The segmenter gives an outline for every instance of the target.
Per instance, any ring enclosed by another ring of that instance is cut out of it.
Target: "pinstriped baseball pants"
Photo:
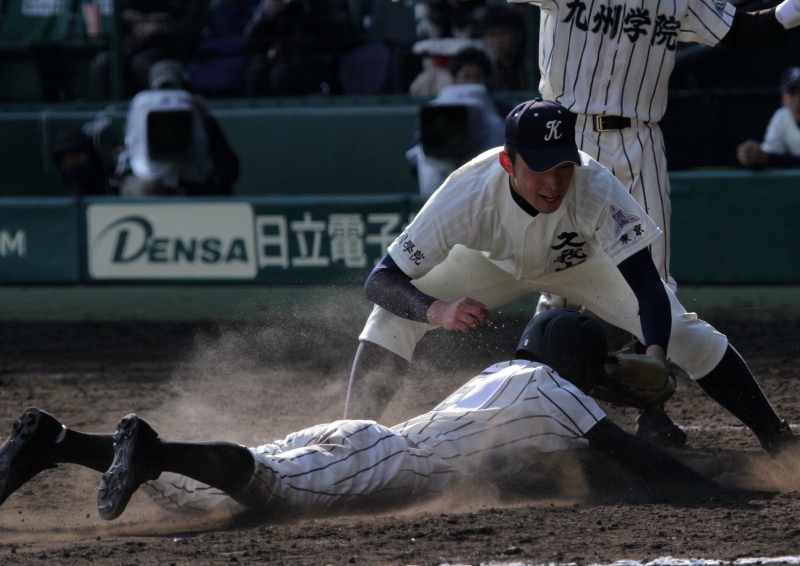
[[[250,449],[256,463],[253,479],[243,492],[233,497],[187,477],[165,472],[157,480],[148,482],[141,487],[161,506],[174,511],[185,510],[204,511],[235,508],[239,505],[264,507],[272,511],[303,512],[345,506],[350,503],[395,504],[417,497],[437,495],[456,475],[456,471],[436,455],[411,446],[405,437],[386,427],[371,421],[338,421],[302,430],[272,444]]]

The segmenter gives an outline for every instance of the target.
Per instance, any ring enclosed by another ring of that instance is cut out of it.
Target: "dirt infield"
[[[623,558],[646,561],[665,556],[730,560],[800,554],[800,468],[797,461],[771,459],[762,454],[752,436],[685,378],[668,409],[689,434],[689,447],[675,453],[708,476],[725,478],[742,489],[725,494],[656,493],[611,469],[588,479],[568,464],[548,485],[477,486],[416,507],[369,514],[276,522],[249,515],[200,517],[169,514],[137,492],[124,516],[112,523],[101,521],[95,508],[99,474],[67,464],[39,475],[0,507],[0,564],[220,564],[419,564],[511,562],[524,563],[606,563]],[[307,426],[341,417],[348,373],[361,320],[255,320],[239,324],[117,323],[0,323],[0,435],[5,436],[11,422],[29,405],[50,411],[71,427],[90,432],[110,432],[121,416],[133,411],[145,417],[164,438],[226,440],[254,446]],[[432,332],[419,348],[413,377],[392,404],[384,420],[388,425],[427,410],[487,364],[510,357],[524,320],[508,320],[471,337]],[[713,320],[745,357],[781,416],[800,425],[800,323],[742,324],[729,320]],[[635,412],[607,407],[614,421],[631,430]],[[543,471],[533,465],[532,476]]]

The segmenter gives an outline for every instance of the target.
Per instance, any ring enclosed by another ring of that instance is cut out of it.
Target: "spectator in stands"
[[[409,94],[420,96],[436,96],[445,87],[453,84],[453,76],[450,71],[450,64],[453,57],[466,48],[482,48],[480,41],[475,39],[446,37],[421,40],[413,45],[412,52],[422,58],[422,70],[410,85]]]
[[[528,87],[524,57],[525,23],[520,14],[515,8],[502,6],[492,6],[487,9],[480,23],[480,37],[491,56],[493,63],[493,71],[491,81],[492,89],[497,92],[506,91],[524,90]]]
[[[259,0],[212,0],[209,10],[208,24],[203,31],[201,42],[193,59],[188,68],[191,86],[194,92],[213,97],[229,96],[241,96],[245,94],[246,74],[250,63],[251,55],[246,49],[244,31],[259,5]]]
[[[56,136],[52,153],[52,158],[65,182],[76,195],[106,195],[111,194],[108,175],[101,156],[87,135],[79,128],[59,131]]]
[[[117,173],[120,178],[120,195],[125,196],[181,195],[196,196],[232,194],[232,185],[239,177],[239,160],[229,145],[218,123],[202,100],[183,89],[183,64],[174,60],[163,60],[152,66],[150,73],[150,90],[142,91],[131,101],[125,131],[125,150],[120,156]]]
[[[451,173],[468,160],[503,142],[504,120],[513,107],[495,99],[488,88],[488,82],[491,75],[491,64],[483,47],[465,47],[449,60],[449,70],[453,83],[441,89],[434,100],[423,105],[418,120],[420,130],[415,133],[412,147],[406,153],[406,160],[418,181],[420,194],[430,196]],[[468,107],[468,113],[460,118],[447,114],[447,109],[455,106]],[[439,40],[423,40],[428,41],[457,41],[455,37]],[[444,113],[437,112],[444,107]]]
[[[489,78],[491,75],[491,62],[486,54],[485,50],[473,47],[468,47],[458,52],[450,61],[449,68],[454,84],[481,84],[488,86]]]
[[[792,67],[785,70],[782,75],[780,84],[782,107],[775,112],[770,121],[767,128],[764,141],[760,144],[756,141],[751,139],[740,144],[737,149],[737,158],[740,164],[747,167],[800,167],[800,67]]]
[[[486,86],[491,91],[492,64],[484,48],[467,47],[456,54],[450,61],[449,70],[453,80],[453,84],[480,84]],[[492,97],[499,115],[504,119],[513,108],[511,104],[500,101]]]
[[[362,40],[361,35],[354,25],[346,0],[263,0],[245,31],[246,45],[255,56],[248,72],[247,93],[251,96],[287,96],[317,94],[336,94],[340,92],[338,81],[338,64],[341,56],[354,48]]]
[[[196,51],[208,14],[208,0],[118,0],[116,4],[121,25],[121,52],[127,92],[133,94],[147,88],[150,67],[157,62],[166,59],[175,59],[187,64]],[[111,53],[103,52],[94,59],[92,72],[94,81],[101,96],[108,98],[111,93],[110,83]]]
[[[417,36],[421,39],[453,37],[470,38],[476,37],[478,31],[476,23],[482,17],[486,0],[425,0],[415,4],[415,17],[417,24]]]

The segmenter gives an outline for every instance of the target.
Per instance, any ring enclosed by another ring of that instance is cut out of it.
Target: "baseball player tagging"
[[[578,301],[604,320],[637,336],[645,345],[647,354],[664,363],[668,355],[700,385],[709,395],[750,427],[766,449],[787,430],[764,396],[746,364],[721,333],[684,308],[660,277],[647,249],[662,237],[660,230],[610,172],[576,147],[574,127],[576,116],[555,102],[538,99],[518,105],[506,118],[506,146],[485,153],[454,172],[434,194],[372,272],[364,289],[375,306],[360,337],[361,342],[352,371],[345,416],[377,419],[399,383],[399,371],[387,376],[387,367],[409,364],[419,338],[435,327],[468,331],[489,321],[488,308],[500,306],[524,294],[537,291],[552,293]]]
[[[465,296],[493,309],[525,294],[538,291],[550,292],[577,300],[603,319],[644,339],[638,300],[617,266],[662,238],[661,231],[609,171],[583,152],[574,151],[569,171],[573,172],[562,189],[546,189],[546,196],[533,195],[539,201],[535,210],[509,186],[509,172],[500,162],[504,149],[498,147],[478,157],[451,175],[396,241],[391,244],[387,254],[420,291],[449,304]],[[672,314],[671,333],[661,344],[675,362],[694,377],[702,377],[718,364],[728,344],[724,336],[686,311],[671,292],[659,289]],[[382,306],[376,305],[359,339],[374,343],[410,361],[417,342],[434,325],[396,315]],[[574,148],[574,129],[574,116],[558,105],[544,100],[520,105],[512,113],[529,118],[542,154],[566,147]],[[552,160],[562,164],[561,155]]]

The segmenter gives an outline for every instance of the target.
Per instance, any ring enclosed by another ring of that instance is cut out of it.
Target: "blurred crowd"
[[[96,124],[85,125],[81,131],[60,132],[52,157],[67,184],[80,194],[159,195],[230,195],[239,174],[239,160],[202,99],[210,98],[335,95],[373,95],[403,92],[433,98],[419,109],[419,129],[405,156],[424,196],[433,192],[453,170],[482,151],[502,143],[503,121],[511,106],[494,97],[495,92],[535,90],[537,78],[530,70],[527,45],[538,42],[525,34],[537,32],[526,5],[494,0],[118,0],[115,4],[121,24],[118,53],[101,52],[92,61],[91,76],[100,98],[111,98],[114,61],[120,64],[124,98],[132,98],[123,141],[110,152],[100,151]],[[781,78],[782,107],[774,116],[762,143],[749,139],[738,147],[737,158],[742,167],[800,167],[800,68],[792,67]]]
[[[149,69],[160,60],[176,60],[184,63],[187,88],[206,97],[282,96],[405,93],[434,96],[443,87],[456,82],[449,63],[464,48],[479,49],[489,61],[489,69],[484,71],[488,88],[497,91],[534,89],[536,85],[528,82],[525,63],[525,8],[498,0],[230,0],[119,0],[116,4],[121,24],[119,50],[124,98],[129,98],[148,87]],[[112,67],[116,54],[101,52],[92,62],[91,75],[97,94],[106,100],[112,96]]]
[[[51,157],[67,185],[79,195],[157,196],[176,195],[230,195],[239,174],[239,160],[203,100],[207,98],[378,94],[407,93],[434,98],[407,158],[425,194],[456,166],[498,140],[496,133],[510,107],[494,98],[492,92],[534,89],[526,71],[526,9],[502,0],[199,0],[120,0],[115,3],[121,26],[118,52],[100,52],[91,63],[90,76],[101,99],[111,99],[114,63],[119,64],[124,98],[131,98],[123,142],[103,148],[101,119],[77,129],[58,132]],[[471,109],[461,117],[447,114],[453,103]],[[466,133],[454,144],[448,132],[455,127]]]

